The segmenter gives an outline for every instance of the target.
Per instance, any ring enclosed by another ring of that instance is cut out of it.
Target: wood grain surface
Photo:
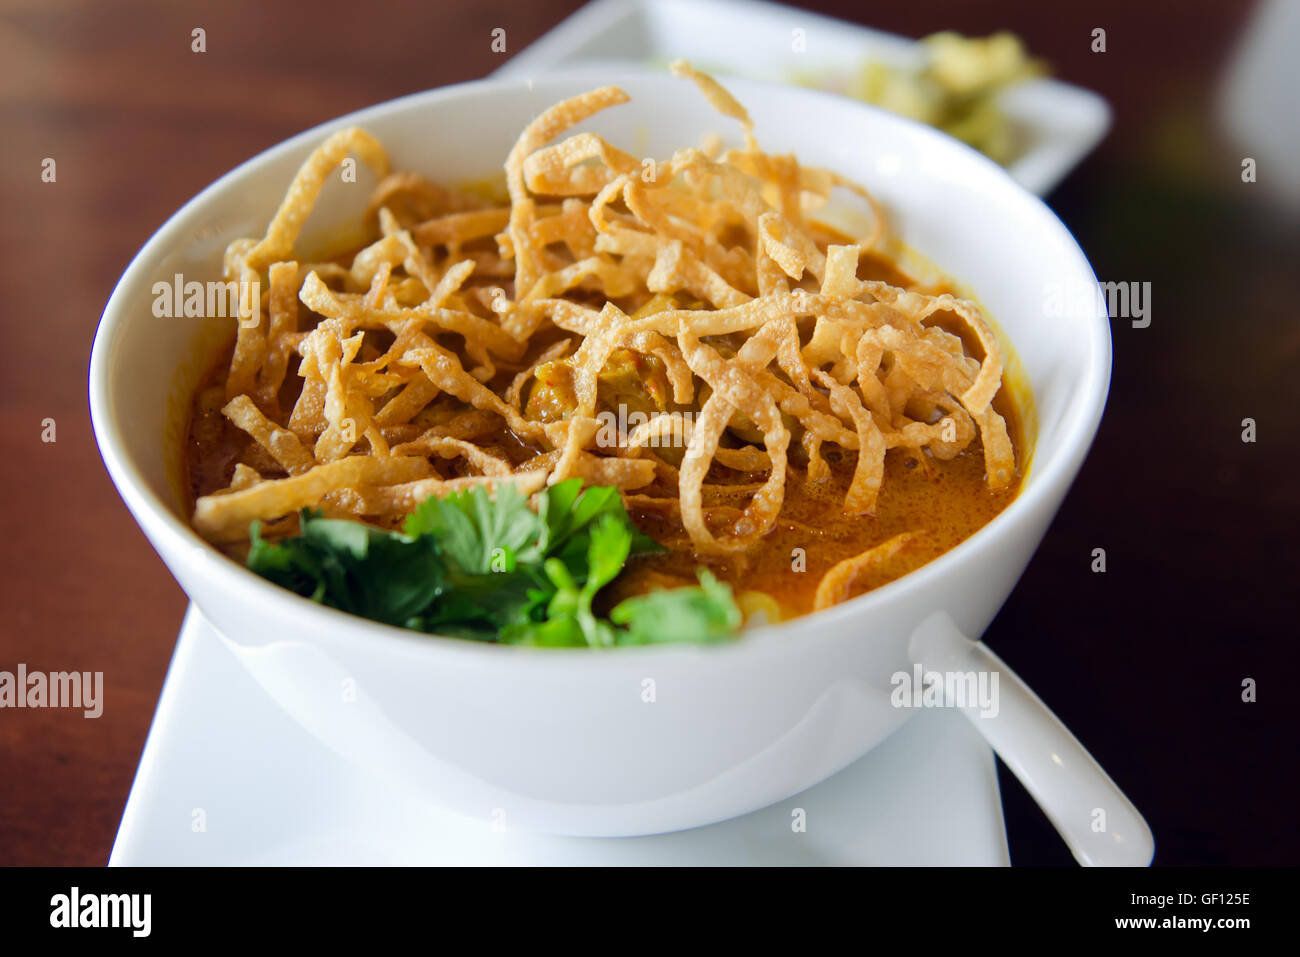
[[[986,637],[1092,750],[1153,824],[1160,863],[1296,863],[1295,827],[1273,823],[1294,807],[1294,719],[1283,706],[1294,669],[1298,431],[1297,226],[1239,181],[1240,147],[1225,142],[1212,123],[1212,95],[1250,4],[1098,2],[1068,6],[1006,0],[971,5],[910,0],[902,4],[824,3],[821,11],[915,37],[946,27],[977,34],[1012,28],[1065,79],[1101,92],[1116,110],[1112,136],[1048,201],[1077,236],[1102,279],[1153,283],[1152,326],[1142,330],[1116,320],[1114,380],[1107,414],[1089,461],[1030,569]],[[0,538],[2,542],[0,669],[103,671],[104,714],[93,721],[67,710],[0,710],[0,864],[100,864],[107,860],[187,602],[124,508],[102,467],[88,418],[85,372],[102,306],[133,254],[171,213],[220,174],[291,135],[343,113],[412,92],[486,75],[577,7],[575,0],[516,3],[458,0],[286,3],[11,0],[0,4],[0,329]],[[1021,864],[1069,861],[1046,823],[1004,775],[1013,859]],[[1244,677],[1260,681],[1258,704],[1239,701]],[[1088,571],[1095,547],[1108,549],[1107,574]],[[1108,52],[1090,52],[1090,31],[1108,31]],[[1240,421],[1258,421],[1258,442],[1242,443]],[[40,180],[44,157],[57,159],[57,182]],[[490,49],[493,28],[507,30],[506,54]],[[206,53],[190,51],[194,27],[206,30]],[[46,418],[56,421],[56,442],[41,441]]]

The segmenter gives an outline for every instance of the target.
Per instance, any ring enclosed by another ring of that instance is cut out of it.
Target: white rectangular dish
[[[509,61],[493,75],[527,77],[558,68],[602,61],[634,61],[643,65],[664,64],[682,56],[701,68],[753,79],[786,82],[794,72],[851,70],[868,58],[899,66],[914,62],[920,53],[916,41],[805,11],[758,0],[597,0],[583,7]],[[1018,158],[1007,167],[1009,174],[1032,193],[1045,196],[1096,146],[1110,126],[1110,108],[1099,95],[1052,79],[1037,79],[1010,89],[999,102],[1024,146]],[[802,30],[802,52],[793,49],[793,31]]]
[[[265,694],[228,651],[213,628],[191,607],[184,622],[109,865],[943,865],[1008,866],[1009,858],[993,754],[961,715],[947,711],[923,711],[881,746],[829,780],[787,801],[717,825],[652,837],[591,839],[543,835],[468,819],[433,806],[385,781],[373,780],[311,736]],[[795,831],[796,809],[803,809],[806,830]]]

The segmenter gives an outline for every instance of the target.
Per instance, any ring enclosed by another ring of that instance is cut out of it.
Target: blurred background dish
[[[580,9],[497,71],[497,75],[525,77],[567,65],[610,60],[663,65],[681,56],[716,74],[797,83],[858,98],[944,130],[1002,163],[1016,180],[1032,192],[1045,195],[1101,140],[1111,123],[1107,102],[1092,92],[1045,77],[1047,65],[1031,58],[1023,43],[1011,32],[999,31],[986,38],[966,38],[952,31],[941,31],[920,42],[791,7],[755,0],[597,0]]]

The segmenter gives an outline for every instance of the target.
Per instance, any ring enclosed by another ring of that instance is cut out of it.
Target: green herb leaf
[[[326,587],[324,572],[313,552],[301,538],[290,538],[281,543],[269,543],[260,535],[260,523],[254,521],[250,528],[251,546],[246,565],[256,573],[280,586],[317,601],[322,601]]]
[[[629,531],[631,537],[628,553],[634,555],[661,552],[663,547],[635,527],[625,509],[617,488],[609,486],[590,486],[581,491],[581,479],[569,479],[549,487],[542,498],[539,513],[546,527],[546,536],[543,546],[545,556],[560,558],[573,575],[583,578],[586,573],[585,562],[588,555],[592,528],[606,516],[613,517]]]
[[[728,586],[720,582],[708,571],[701,569],[698,575],[701,585],[656,591],[626,599],[610,611],[610,618],[614,623],[626,626],[626,630],[620,634],[618,644],[625,645],[677,642],[710,643],[730,638],[739,627],[742,617]]]
[[[425,501],[406,519],[402,532],[387,531],[357,522],[329,519],[305,508],[301,514],[302,533],[274,544],[262,538],[258,522],[251,525],[248,567],[265,578],[321,603],[377,621],[444,635],[531,645],[605,647],[671,641],[714,641],[733,633],[741,621],[729,589],[704,572],[699,587],[654,593],[625,601],[614,610],[612,622],[594,614],[595,595],[621,573],[630,557],[663,549],[634,526],[615,487],[586,487],[576,479],[554,484],[539,496],[536,514],[516,486],[503,484],[491,495],[482,486]]]
[[[542,519],[529,508],[526,497],[513,484],[501,483],[492,495],[482,486],[452,493],[442,498],[432,497],[423,502],[406,520],[403,531],[412,538],[431,536],[436,539],[443,555],[453,560],[463,572],[473,574],[511,572],[521,560],[520,551],[530,544],[535,547],[544,527]]]
[[[255,522],[247,567],[273,581],[324,604],[384,623],[403,625],[429,605],[443,591],[443,567],[432,539],[419,540],[355,522],[320,518],[318,513],[304,509],[301,516],[302,534],[274,545],[263,540]]]
[[[617,643],[617,634],[608,622],[600,620],[592,611],[592,602],[597,592],[617,576],[627,559],[633,536],[630,525],[613,512],[603,511],[585,534],[587,546],[585,579],[580,587],[563,559],[554,557],[546,559],[544,570],[555,590],[546,608],[546,618],[542,621],[526,621],[502,630],[502,640],[513,643],[553,646],[558,645],[608,647]]]

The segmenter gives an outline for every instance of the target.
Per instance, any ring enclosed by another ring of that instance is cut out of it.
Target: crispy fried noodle
[[[752,546],[775,528],[791,483],[825,481],[835,463],[847,477],[842,509],[850,516],[873,516],[891,448],[950,460],[979,437],[988,488],[1005,488],[1016,476],[1015,456],[1006,424],[991,403],[1002,382],[1004,353],[978,305],[947,293],[933,295],[859,277],[861,260],[889,238],[883,212],[866,191],[835,174],[758,150],[748,112],[715,81],[679,63],[673,71],[694,80],[715,108],[744,127],[743,148],[682,148],[666,159],[640,160],[591,132],[567,133],[580,122],[629,98],[618,87],[599,88],[552,106],[526,126],[506,161],[507,205],[441,187],[410,173],[392,173],[380,143],[357,127],[331,135],[302,165],[263,238],[235,240],[225,256],[225,280],[260,280],[262,302],[245,302],[224,390],[224,416],[261,450],[238,466],[229,487],[197,498],[192,524],[214,543],[246,540],[253,519],[283,527],[303,505],[392,527],[424,496],[468,486],[514,484],[526,495],[570,477],[619,487],[629,501],[671,517],[695,555],[716,560]],[[293,252],[300,231],[327,179],[353,153],[381,177],[367,213],[374,240],[345,261],[297,262]],[[870,202],[874,228],[857,244],[816,219],[837,188]],[[847,598],[852,577],[883,554],[874,549],[829,570],[817,591],[817,608]],[[906,535],[885,543],[890,554],[908,542]],[[636,415],[610,415],[629,403]]]

